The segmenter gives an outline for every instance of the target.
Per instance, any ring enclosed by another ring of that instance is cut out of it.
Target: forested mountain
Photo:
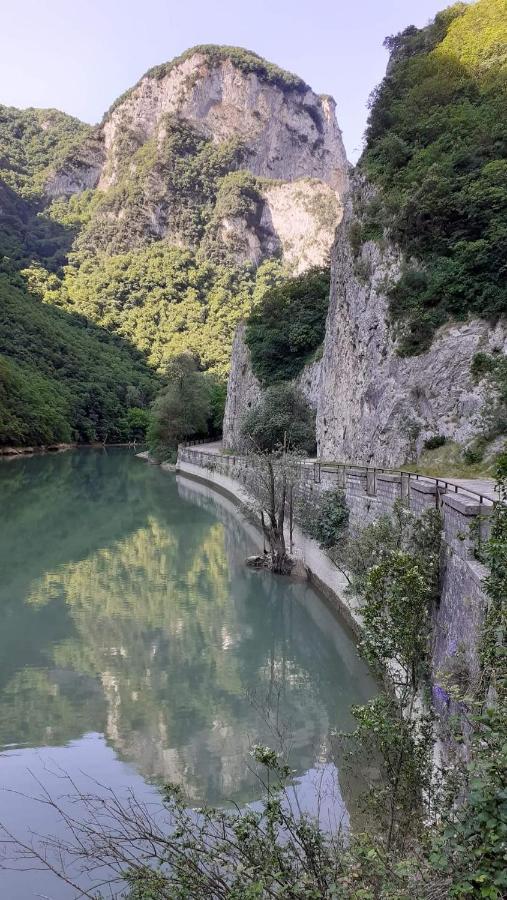
[[[405,321],[404,351],[411,353],[428,347],[435,329],[450,317],[482,316],[494,322],[507,312],[507,8],[505,0],[481,0],[472,4],[459,2],[438,14],[430,25],[422,29],[412,27],[385,41],[392,54],[385,79],[373,93],[366,137],[366,148],[359,166],[379,190],[368,211],[364,237],[379,235],[387,225],[390,237],[404,249],[407,261],[403,275],[391,296],[393,316]]]
[[[331,98],[316,96],[303,81],[245,50],[203,45],[162,66],[155,67],[113,105],[95,129],[54,110],[16,110],[0,106],[0,254],[4,303],[0,352],[5,356],[3,401],[1,443],[121,438],[129,409],[145,405],[175,353],[193,352],[199,366],[223,378],[228,370],[234,328],[271,286],[280,283],[289,273],[325,263],[341,213],[341,194],[347,184],[347,164]],[[101,386],[91,400],[86,388],[98,375]],[[57,330],[60,362],[55,362],[53,340]],[[52,399],[38,385],[50,378]],[[34,332],[48,335],[47,341],[35,339]],[[25,332],[31,319],[36,323],[31,333]]]

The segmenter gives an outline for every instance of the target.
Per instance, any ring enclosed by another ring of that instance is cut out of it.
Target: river
[[[357,653],[352,635],[308,584],[246,569],[243,559],[257,549],[254,529],[242,520],[231,501],[190,480],[144,464],[126,449],[86,450],[0,461],[0,823],[26,841],[31,833],[60,833],[62,825],[48,807],[37,800],[43,790],[61,796],[68,774],[86,791],[101,784],[120,793],[131,788],[141,799],[156,803],[159,783],[179,782],[191,803],[253,802],[262,795],[248,752],[253,742],[275,745],[281,737],[288,749],[303,801],[310,804],[314,784],[329,768],[334,788],[328,810],[346,826],[353,811],[355,778],[336,770],[330,740],[332,730],[351,728],[350,704],[364,702],[375,693],[375,684]],[[9,868],[0,871],[1,900],[28,900],[41,896],[64,900],[75,893],[49,874]]]

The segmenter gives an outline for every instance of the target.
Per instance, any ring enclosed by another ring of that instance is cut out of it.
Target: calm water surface
[[[62,774],[69,773],[86,791],[96,787],[94,779],[121,792],[131,787],[140,798],[155,802],[159,782],[180,782],[192,803],[252,802],[260,797],[259,784],[250,767],[249,749],[256,741],[276,745],[278,731],[284,734],[304,801],[310,803],[313,784],[331,764],[330,731],[351,727],[350,704],[364,702],[376,689],[350,636],[308,585],[247,570],[243,558],[256,550],[256,534],[243,523],[229,500],[210,494],[203,486],[141,463],[129,450],[85,451],[0,462],[0,822],[23,838],[32,832],[58,832],[62,824],[34,799],[44,786],[55,797],[65,792]],[[33,897],[69,898],[75,894],[52,878],[33,872],[0,871],[1,900],[29,900]],[[354,779],[332,768],[334,795],[329,809],[346,823],[353,807]]]

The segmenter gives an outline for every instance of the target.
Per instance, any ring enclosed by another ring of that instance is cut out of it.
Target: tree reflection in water
[[[59,746],[88,732],[103,732],[119,757],[134,765],[144,777],[180,782],[193,801],[249,800],[259,795],[259,785],[246,764],[252,742],[272,743],[281,731],[289,744],[291,764],[300,775],[329,757],[329,730],[350,726],[349,704],[363,702],[375,689],[349,635],[306,584],[245,569],[243,562],[254,546],[254,535],[241,525],[230,500],[210,497],[203,487],[144,465],[126,451],[86,451],[0,465],[0,490],[5,490],[10,525],[0,539],[0,564],[5,574],[0,592],[0,745]]]

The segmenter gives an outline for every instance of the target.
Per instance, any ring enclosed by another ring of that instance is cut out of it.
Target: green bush
[[[424,444],[424,448],[428,450],[433,450],[438,448],[442,446],[446,443],[447,438],[443,435],[437,434],[425,440]]]
[[[296,377],[323,341],[329,298],[329,270],[317,268],[279,284],[266,292],[261,302],[252,312],[247,322],[245,340],[250,350],[253,371],[262,383],[266,385]]]
[[[302,500],[298,506],[297,517],[304,531],[311,537],[318,541],[322,548],[328,549],[337,545],[343,536],[349,520],[349,512],[343,491],[339,490],[330,490],[309,499]]]
[[[464,462],[468,465],[475,465],[481,462],[484,456],[484,447],[481,443],[475,444],[468,447],[463,450],[463,458]]]
[[[315,414],[307,402],[291,384],[281,382],[267,388],[257,405],[247,412],[242,419],[241,426],[242,433],[257,450],[271,452],[284,446],[288,449],[309,452],[315,450]]]

